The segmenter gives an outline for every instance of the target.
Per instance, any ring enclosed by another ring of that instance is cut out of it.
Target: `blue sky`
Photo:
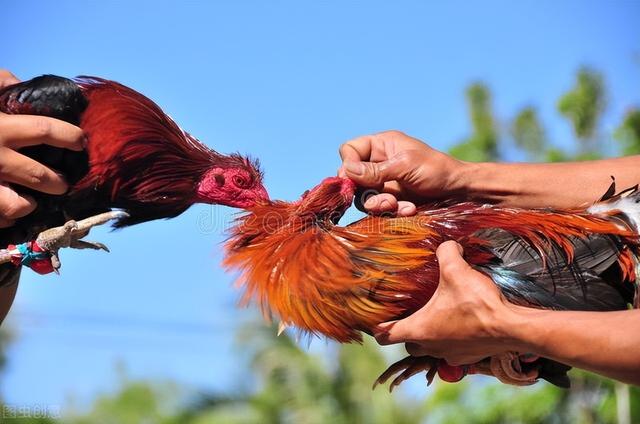
[[[493,89],[495,110],[504,127],[518,108],[531,104],[538,107],[551,138],[560,145],[571,145],[571,130],[554,110],[558,96],[572,86],[575,72],[582,64],[592,66],[605,74],[609,102],[602,129],[609,132],[629,107],[640,104],[640,1],[533,2],[303,2],[299,1],[245,2],[14,1],[4,5],[1,30],[0,65],[24,79],[48,72],[65,76],[94,75],[120,81],[151,97],[184,128],[220,152],[240,151],[260,158],[266,172],[266,184],[273,198],[292,199],[338,169],[337,147],[351,137],[387,129],[400,129],[445,150],[470,132],[463,92],[468,83],[482,79]],[[60,405],[72,399],[81,405],[98,392],[111,390],[118,381],[114,363],[121,363],[133,377],[168,378],[195,387],[218,390],[244,387],[241,354],[233,343],[237,324],[251,315],[247,310],[236,311],[232,278],[220,269],[222,232],[232,217],[231,209],[196,206],[175,220],[149,223],[114,233],[96,230],[91,237],[109,244],[113,253],[63,252],[63,275],[40,277],[26,270],[8,324],[16,334],[2,388],[3,398],[14,404]]]

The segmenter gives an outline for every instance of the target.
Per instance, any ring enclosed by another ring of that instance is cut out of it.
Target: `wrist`
[[[527,353],[544,354],[543,349],[546,344],[545,339],[546,335],[545,326],[540,326],[541,318],[550,311],[535,309],[507,303],[503,318],[498,322],[505,342],[505,347],[511,350],[523,353]]]
[[[448,168],[444,173],[447,178],[446,182],[444,186],[444,191],[452,195],[459,196],[462,198],[468,197],[468,194],[475,189],[474,176],[477,175],[479,163],[468,162],[454,159]]]
[[[462,162],[462,166],[460,166],[456,176],[458,193],[466,200],[482,203],[493,203],[498,204],[511,202],[508,200],[518,195],[517,183],[511,174],[509,176],[504,164],[487,162],[483,163],[466,162]]]

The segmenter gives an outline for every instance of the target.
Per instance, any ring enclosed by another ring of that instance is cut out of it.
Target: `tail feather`
[[[509,300],[519,304],[544,308],[574,310],[597,310],[601,311],[625,309],[633,299],[633,284],[620,282],[620,278],[608,278],[612,271],[617,267],[621,246],[617,237],[599,234],[594,234],[584,238],[571,237],[570,241],[573,248],[572,258],[560,247],[554,244],[550,244],[546,257],[542,258],[538,250],[520,238],[503,230],[494,229],[481,232],[480,236],[491,243],[491,250],[496,258],[496,262],[479,268],[490,276]]]
[[[638,185],[625,189],[616,194],[611,194],[615,192],[615,179],[604,196],[596,203],[587,209],[587,212],[596,215],[612,216],[620,219],[629,227],[633,229],[636,233],[640,233],[640,193]]]

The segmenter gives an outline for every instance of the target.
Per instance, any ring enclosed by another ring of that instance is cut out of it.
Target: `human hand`
[[[12,188],[11,184],[19,185],[50,194],[62,194],[67,191],[68,186],[63,177],[53,170],[16,151],[20,148],[40,144],[46,144],[57,147],[78,151],[83,150],[84,136],[82,130],[75,126],[60,120],[46,117],[30,115],[11,115],[0,112],[0,228],[12,226],[15,220],[28,214],[36,208],[35,200],[30,196],[20,194]],[[15,76],[6,70],[0,70],[0,89],[19,82]]]
[[[484,358],[509,351],[518,350],[515,341],[508,335],[509,320],[513,315],[512,306],[506,302],[491,279],[470,267],[463,259],[461,245],[449,240],[438,247],[436,254],[440,265],[440,279],[438,288],[427,305],[405,319],[380,324],[375,332],[376,340],[382,345],[404,342],[408,353],[413,356],[431,356],[445,359],[449,365],[463,365],[476,363]]]
[[[371,188],[381,192],[364,200],[364,211],[375,213],[391,212],[401,216],[409,216],[416,213],[416,206],[428,199],[437,199],[461,193],[463,186],[461,179],[461,172],[465,167],[465,163],[436,150],[421,141],[398,131],[388,131],[360,137],[344,143],[339,150],[343,163],[339,171],[339,176],[348,177],[361,187]]]

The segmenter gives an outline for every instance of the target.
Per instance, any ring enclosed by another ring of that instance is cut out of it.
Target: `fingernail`
[[[344,163],[344,167],[347,172],[354,176],[361,176],[364,174],[364,170],[365,168],[363,163],[359,162],[352,162],[348,161]]]
[[[464,250],[462,246],[457,242],[455,242],[456,246],[458,250],[461,255],[464,253]]]
[[[81,142],[82,144],[83,149],[86,149],[88,145],[88,137],[85,135],[84,135]]]
[[[402,207],[398,210],[399,215],[404,216],[411,214],[413,211],[413,206],[407,205]]]
[[[365,208],[369,209],[373,208],[377,206],[377,202],[374,197],[370,197],[365,201],[364,206]]]
[[[26,195],[22,195],[23,199],[24,199],[29,203],[34,206],[38,204],[37,203],[35,199],[32,196],[28,195],[24,194]]]

